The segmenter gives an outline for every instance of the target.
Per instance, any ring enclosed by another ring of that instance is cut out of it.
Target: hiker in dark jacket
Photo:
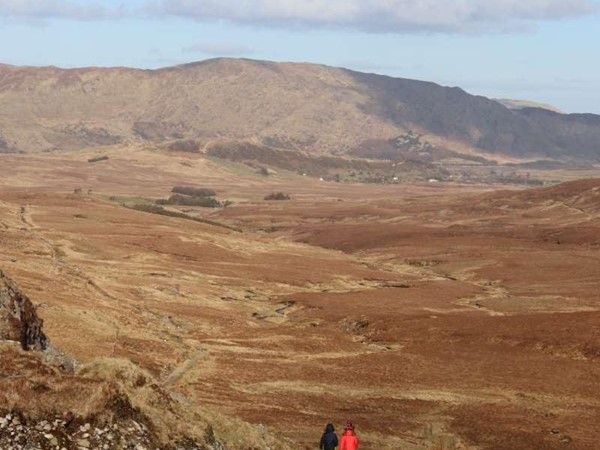
[[[329,423],[326,427],[321,439],[319,448],[322,450],[334,450],[338,445],[338,438],[335,432],[333,424]]]

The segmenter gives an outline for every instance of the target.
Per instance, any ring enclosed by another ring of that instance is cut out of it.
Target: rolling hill
[[[30,152],[70,149],[98,145],[111,145],[136,140],[158,143],[194,139],[203,144],[211,140],[228,139],[322,155],[359,152],[364,156],[416,135],[420,139],[418,151],[433,149],[491,158],[580,160],[597,161],[600,155],[600,116],[588,114],[562,114],[537,108],[510,109],[491,99],[471,95],[459,88],[444,87],[433,83],[355,72],[343,69],[303,63],[279,63],[234,59],[215,59],[202,62],[154,70],[122,68],[88,68],[72,69],[0,66],[0,152]],[[396,150],[400,153],[408,151],[404,144]]]

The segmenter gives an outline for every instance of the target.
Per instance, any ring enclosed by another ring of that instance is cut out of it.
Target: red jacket
[[[346,430],[342,436],[340,441],[339,450],[357,450],[359,446],[359,442],[357,437],[352,430]]]

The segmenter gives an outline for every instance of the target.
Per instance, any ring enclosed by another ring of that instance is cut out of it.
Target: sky
[[[600,114],[600,0],[128,0],[0,0],[0,63],[19,65],[53,65],[62,67],[117,66],[156,68],[217,57],[240,57],[264,60],[313,62],[400,77],[432,81],[449,86],[458,86],[471,93],[496,98],[524,99],[551,104],[566,112],[587,112]]]

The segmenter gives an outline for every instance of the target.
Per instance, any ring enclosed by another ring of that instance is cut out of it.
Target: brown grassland
[[[326,182],[285,172],[264,178],[242,165],[220,165],[197,154],[173,153],[136,147],[79,152],[0,156],[0,265],[35,302],[51,342],[83,363],[91,364],[98,358],[126,358],[194,406],[267,427],[301,448],[314,448],[324,424],[352,419],[365,449],[457,448],[489,450],[548,449],[596,450],[600,436],[600,179],[575,181],[553,187],[530,190],[444,184],[368,185]],[[173,186],[209,187],[234,204],[222,209],[181,207],[177,210],[231,227],[153,214],[121,206],[168,197]],[[264,201],[270,192],[290,192],[291,201]],[[111,158],[91,165],[87,159],[106,154]]]

